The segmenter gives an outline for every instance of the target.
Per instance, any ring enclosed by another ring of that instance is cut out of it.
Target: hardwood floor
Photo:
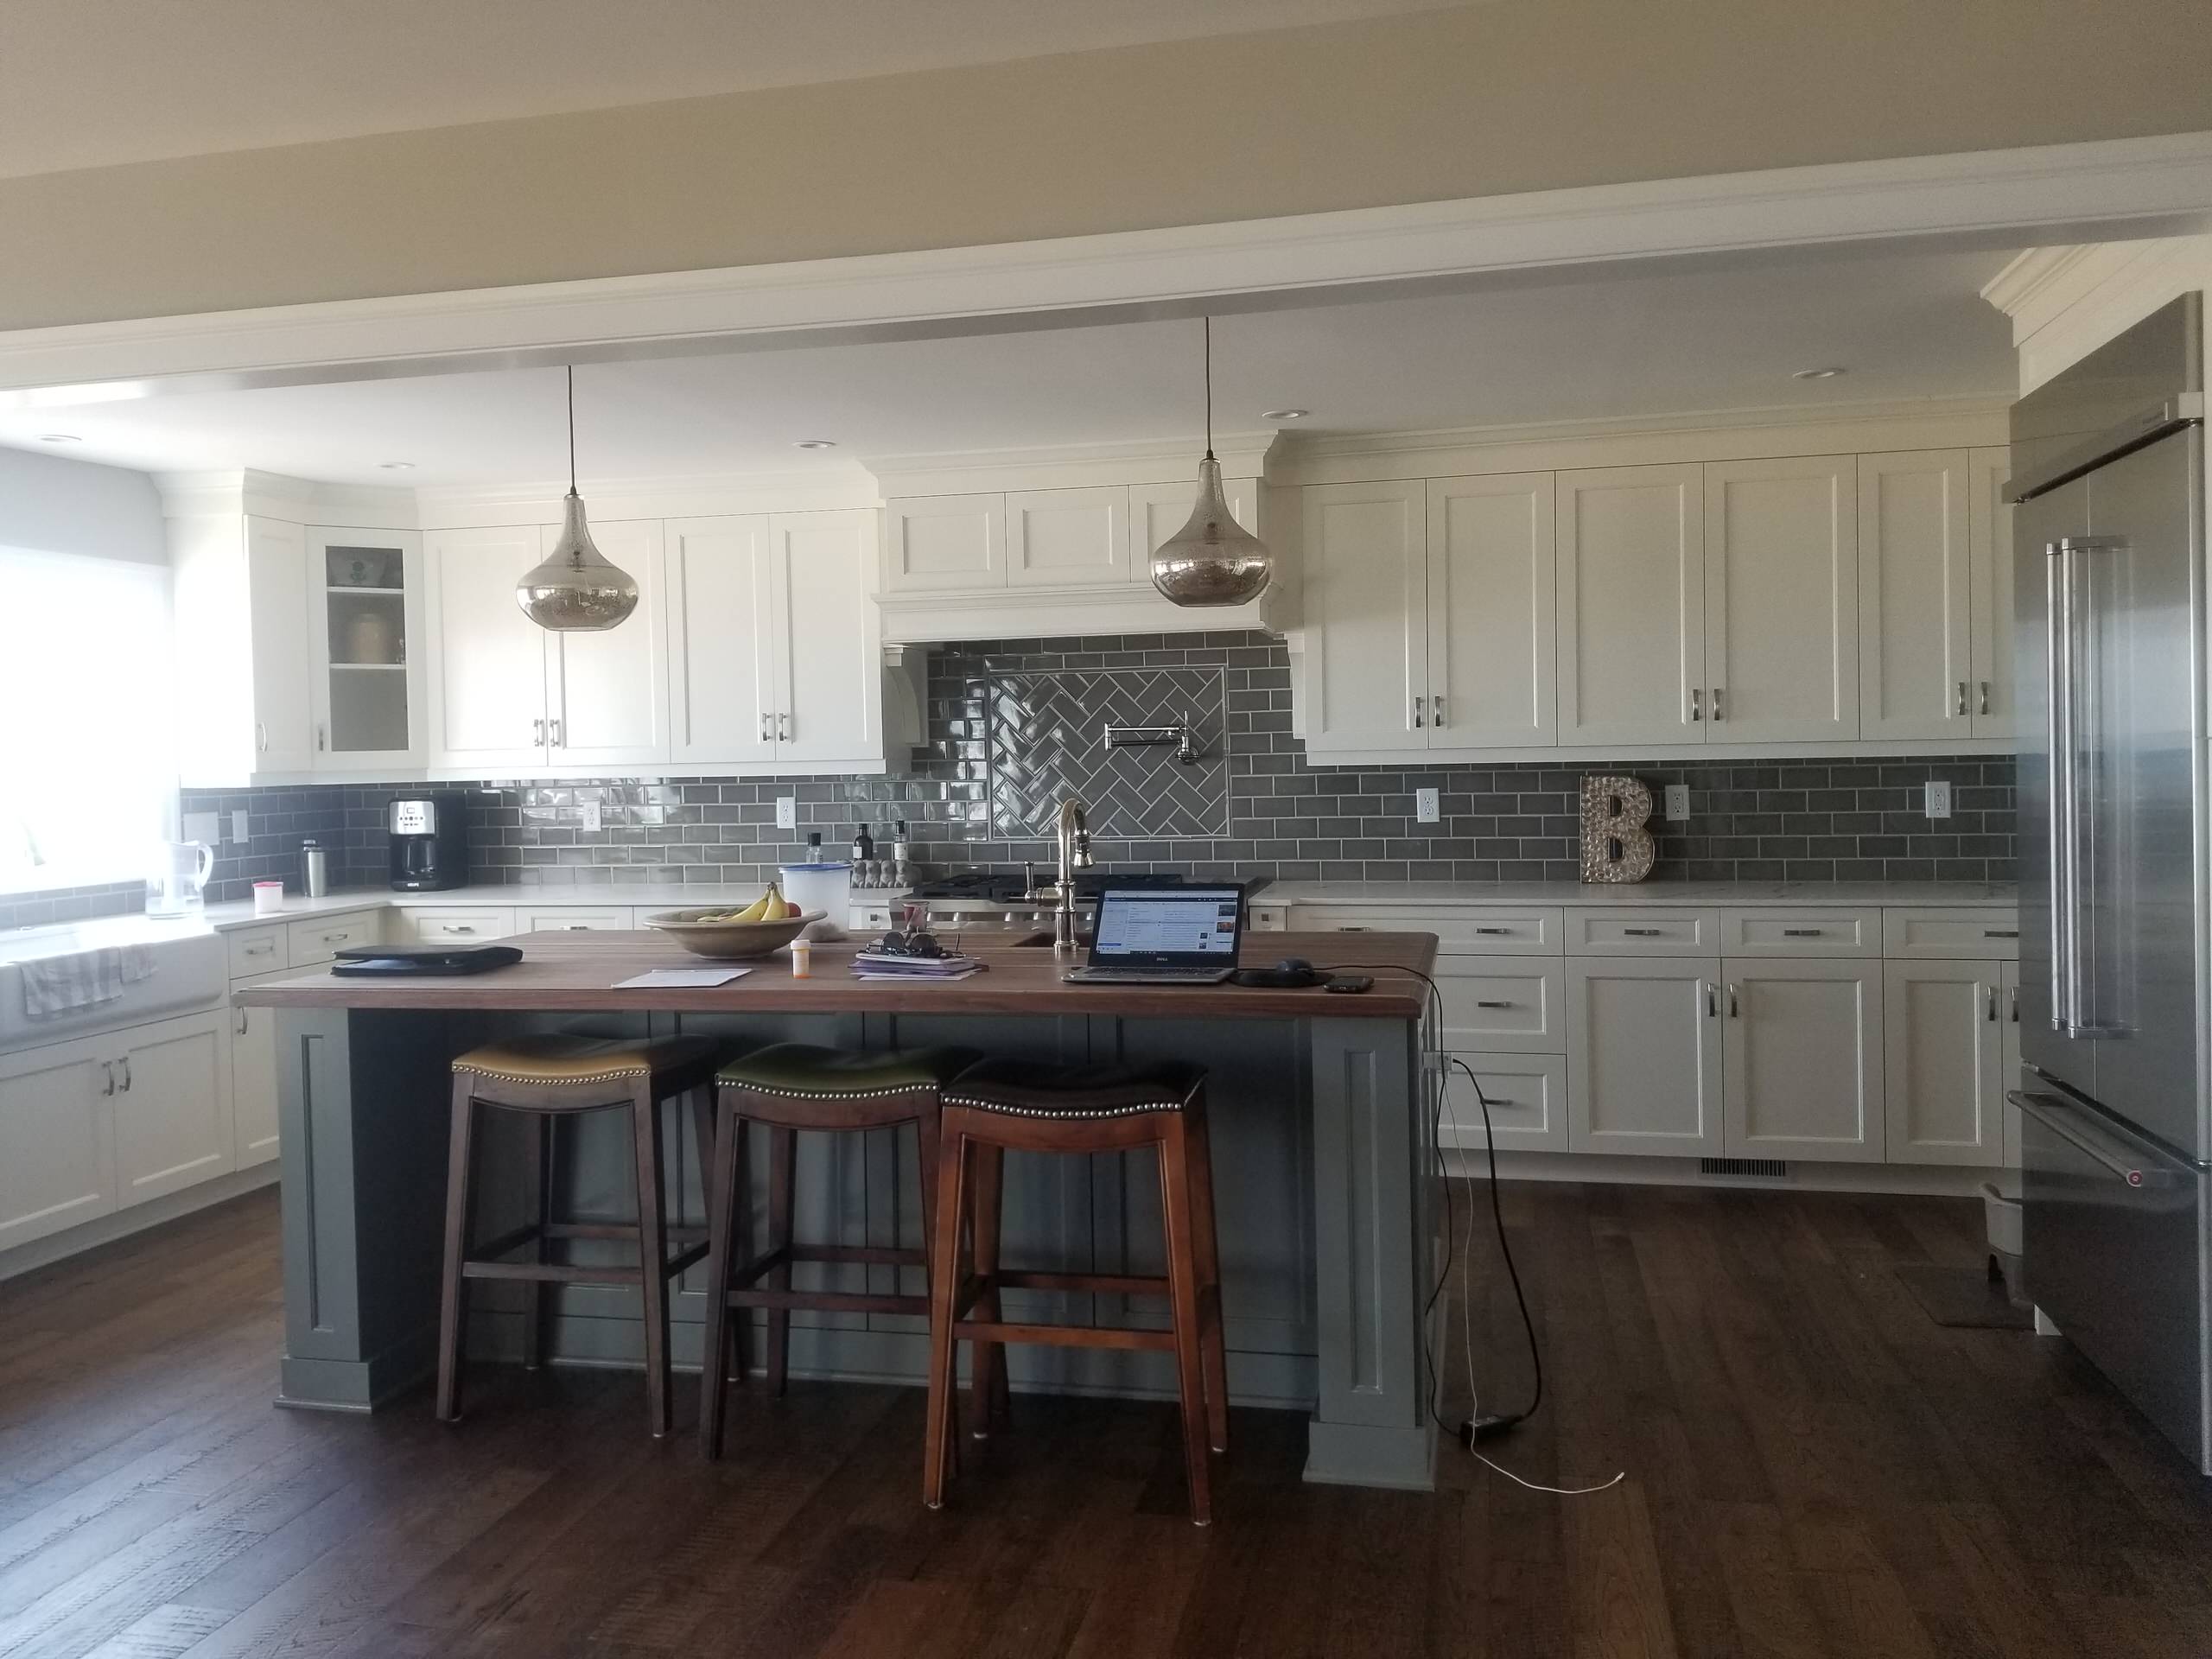
[[[269,1406],[280,1324],[274,1197],[260,1194],[0,1288],[0,1654],[28,1659],[601,1655],[1243,1656],[2170,1656],[2212,1654],[2212,1497],[2063,1343],[1934,1325],[1891,1270],[1900,1264],[1977,1262],[1979,1208],[1959,1201],[1529,1185],[1506,1189],[1507,1217],[1544,1336],[1548,1396],[1541,1415],[1493,1453],[1529,1478],[1568,1484],[1629,1473],[1605,1494],[1568,1499],[1521,1490],[1451,1447],[1434,1496],[1307,1488],[1298,1481],[1304,1426],[1292,1414],[1237,1413],[1210,1532],[1188,1525],[1173,1408],[1019,1396],[1012,1433],[970,1459],[951,1507],[932,1515],[919,1505],[920,1390],[795,1383],[787,1400],[735,1399],[726,1463],[705,1465],[689,1436],[657,1446],[639,1436],[639,1379],[626,1373],[477,1371],[467,1423],[436,1426],[426,1390],[371,1420],[285,1413]],[[1485,1399],[1519,1403],[1524,1350],[1491,1238],[1478,1228],[1472,1268]],[[1465,1408],[1457,1353],[1446,1359],[1448,1417]],[[689,1378],[678,1382],[681,1421],[696,1409]]]

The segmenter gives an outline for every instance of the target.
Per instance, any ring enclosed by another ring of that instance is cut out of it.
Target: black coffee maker
[[[390,883],[393,890],[406,892],[445,890],[464,886],[467,879],[467,795],[461,791],[444,791],[396,798],[388,806]]]

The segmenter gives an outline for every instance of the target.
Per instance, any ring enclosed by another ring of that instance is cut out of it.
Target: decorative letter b
[[[1654,804],[1649,788],[1631,777],[1598,775],[1586,777],[1581,783],[1581,880],[1586,883],[1625,883],[1643,880],[1652,870],[1656,851],[1653,837],[1643,827],[1651,817]]]

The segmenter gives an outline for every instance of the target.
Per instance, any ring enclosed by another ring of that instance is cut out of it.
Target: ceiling
[[[0,177],[879,75],[1446,8],[1465,0],[16,0],[0,7]]]
[[[2011,395],[2016,374],[2005,320],[1977,295],[2006,256],[1951,251],[1774,257],[1727,268],[1621,268],[1469,292],[1221,317],[1215,324],[1216,421],[1222,432],[1263,432],[1265,412],[1292,405],[1312,410],[1298,431],[1377,432],[1911,399]],[[583,481],[819,471],[826,480],[868,459],[958,451],[1155,441],[1196,434],[1201,419],[1198,323],[1173,321],[586,365],[576,372],[579,461]],[[0,445],[149,470],[257,468],[318,481],[423,486],[541,484],[563,471],[562,371],[531,370],[153,397],[136,401],[0,411]],[[1796,381],[1795,371],[1829,365],[1850,371],[1833,380]],[[791,446],[819,437],[837,448],[810,454]]]

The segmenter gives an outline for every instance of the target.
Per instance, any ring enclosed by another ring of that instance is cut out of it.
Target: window
[[[168,833],[176,791],[168,571],[162,567],[0,547],[0,891],[52,888],[129,880],[145,874],[154,842]]]

